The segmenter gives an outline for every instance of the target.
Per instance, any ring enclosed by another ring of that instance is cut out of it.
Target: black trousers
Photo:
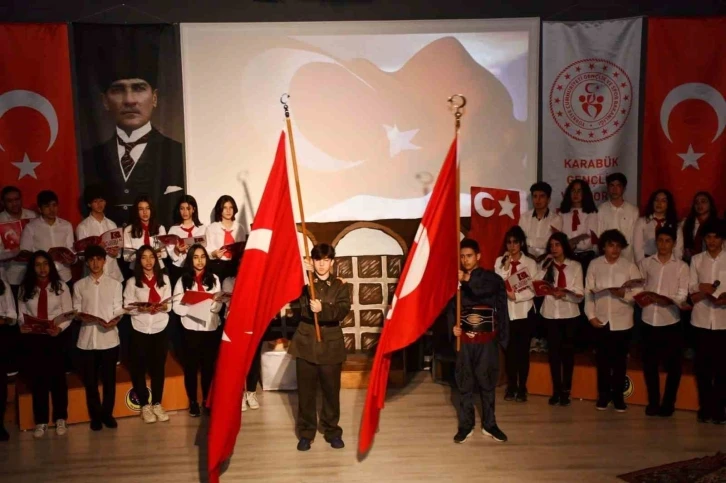
[[[198,387],[197,380],[197,374],[201,370],[202,397],[206,402],[213,377],[221,336],[221,327],[214,331],[193,331],[182,328],[184,381],[186,392],[190,402],[197,402]]]
[[[726,404],[726,349],[726,330],[712,330],[694,327],[695,345],[695,368],[700,410],[707,418],[723,418]]]
[[[340,393],[342,364],[314,364],[297,356],[296,361],[296,367],[298,390],[298,408],[297,431],[300,438],[314,439],[317,428],[317,407],[316,402],[318,385],[322,391],[322,408],[320,414],[320,424],[323,430],[325,440],[329,441],[337,437],[342,437],[343,429],[339,426],[340,412]]]
[[[118,359],[119,346],[103,350],[77,350],[77,360],[85,389],[88,412],[91,421],[99,421],[112,417],[116,393],[116,363]],[[103,403],[100,397],[98,387],[99,378],[101,380],[103,391]]]
[[[676,397],[682,374],[682,361],[683,333],[680,323],[665,326],[655,327],[643,322],[641,329],[642,353],[643,370],[648,394],[648,404],[652,406],[662,405],[667,408],[671,408],[675,406]],[[662,363],[667,374],[663,398],[661,403],[659,368]]]
[[[508,388],[514,390],[520,389],[526,391],[530,362],[530,345],[534,329],[536,316],[533,310],[530,310],[528,316],[523,319],[511,320],[509,325],[510,329],[510,337],[508,346],[505,353],[506,359],[506,369],[508,381]]]
[[[627,358],[632,329],[621,331],[612,331],[609,324],[602,329],[598,329],[597,352],[596,356],[598,393],[600,398],[623,402],[627,362]]]
[[[551,376],[553,388],[553,394],[557,394],[571,391],[574,366],[575,336],[579,322],[581,322],[580,316],[575,318],[559,319],[546,319],[547,329],[548,355]]]
[[[165,373],[165,364],[168,347],[168,337],[166,328],[157,334],[143,334],[132,328],[130,335],[129,362],[129,369],[133,388],[139,400],[141,406],[149,404],[160,404],[163,396]],[[151,383],[151,398],[146,383],[146,376],[148,372]]]
[[[34,335],[28,334],[23,337],[27,349],[26,378],[31,388],[34,419],[35,424],[49,424],[49,393],[52,400],[53,412],[52,417],[54,422],[60,419],[67,419],[68,393],[65,370],[65,351],[70,333],[66,330],[55,337],[44,335]]]
[[[250,369],[247,376],[246,383],[246,391],[255,392],[258,385],[260,381],[261,371],[261,352],[262,344],[266,341],[262,340],[258,346],[254,357],[251,364]]]
[[[18,338],[17,336],[18,330],[16,326],[11,327],[3,325],[0,328],[0,427],[4,426],[4,417],[6,410],[7,399],[8,395],[7,388],[8,380],[7,373],[11,371],[14,363],[15,348],[18,346]]]
[[[496,340],[483,344],[462,343],[461,348],[457,355],[455,377],[459,393],[458,430],[470,431],[475,425],[474,392],[477,387],[481,398],[483,420],[482,427],[489,429],[496,425],[495,412],[495,390],[499,374],[499,348]]]

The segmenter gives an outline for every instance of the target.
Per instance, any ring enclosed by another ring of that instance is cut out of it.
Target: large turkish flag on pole
[[[457,141],[455,138],[441,169],[415,238],[401,277],[378,344],[370,377],[360,428],[358,452],[363,456],[370,450],[384,403],[392,353],[409,345],[421,337],[442,311],[447,303],[456,293],[458,282],[459,256],[459,245],[456,227],[457,209],[456,203],[457,191]]]
[[[81,218],[78,208],[79,190],[75,132],[67,26],[63,24],[0,24],[0,184],[17,186],[23,191],[25,207],[34,206],[36,194],[43,189],[52,189],[59,197],[60,216],[76,224]]]
[[[225,325],[210,397],[211,418],[208,439],[208,470],[211,483],[219,482],[220,466],[232,453],[241,424],[241,406],[246,377],[257,348],[269,323],[284,305],[300,296],[304,284],[302,265],[293,215],[287,172],[285,150],[285,134],[281,133],[274,162],[254,220],[239,269],[228,317]]]
[[[648,23],[648,35],[641,187],[641,205],[645,205],[651,192],[661,187],[673,191],[680,216],[687,215],[694,194],[700,190],[710,191],[720,209],[726,206],[726,191],[723,184],[726,179],[726,68],[725,17],[718,18],[680,19],[649,18]]]
[[[504,242],[504,236],[508,230],[519,222],[521,211],[520,195],[519,191],[493,188],[471,187],[471,228],[468,235],[479,243],[481,252],[479,264],[484,269],[493,270],[496,258],[501,255]]]

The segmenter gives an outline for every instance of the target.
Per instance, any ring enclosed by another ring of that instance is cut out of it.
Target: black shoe
[[[1,421],[0,424],[0,442],[4,442],[9,440],[9,434],[2,423]]]
[[[345,447],[344,441],[340,437],[336,437],[332,439],[328,441],[328,442],[332,448],[337,449],[341,449]]]
[[[657,405],[650,404],[646,406],[645,410],[645,414],[648,416],[656,416],[660,415],[662,408]]]
[[[300,451],[307,451],[311,449],[311,440],[306,438],[300,438],[298,443],[297,446],[297,450]]]
[[[93,431],[100,431],[103,429],[103,425],[101,421],[97,420],[92,420],[90,423],[90,429]]]
[[[505,392],[504,399],[506,401],[511,401],[515,400],[516,395],[516,391],[512,388],[508,387]]]
[[[710,423],[712,420],[705,411],[701,410],[700,409],[697,413],[697,421],[700,423]]]
[[[555,393],[549,398],[548,403],[549,405],[554,406],[558,405],[560,402],[560,395],[559,393]]]
[[[118,426],[116,419],[111,416],[107,417],[102,420],[103,425],[110,429],[116,429]]]
[[[528,399],[527,392],[526,388],[522,389],[521,387],[517,392],[516,397],[516,402],[527,402]]]
[[[560,400],[559,402],[560,406],[567,407],[571,405],[571,402],[570,395],[569,391],[565,391],[560,394]]]
[[[617,401],[613,401],[613,405],[616,412],[623,413],[627,411],[627,406],[623,400],[615,400]]]
[[[462,444],[466,442],[468,439],[473,433],[473,429],[467,430],[459,429],[455,436],[454,437],[454,442],[458,444]]]
[[[607,410],[610,403],[609,399],[600,397],[602,398],[598,398],[598,399],[595,406],[597,410],[602,411],[603,411]]]
[[[195,401],[194,401],[190,403],[189,411],[189,415],[192,417],[199,417],[201,416],[201,412],[199,404]]]
[[[490,428],[482,428],[482,434],[491,438],[498,442],[506,442],[508,439],[505,433],[503,433],[499,428],[495,425]]]
[[[669,405],[667,406],[663,405],[665,406],[661,406],[659,412],[658,411],[658,416],[665,418],[671,417],[674,413],[675,409],[674,407]]]

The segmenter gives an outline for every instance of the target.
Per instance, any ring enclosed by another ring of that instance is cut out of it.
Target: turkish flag
[[[23,193],[25,207],[34,206],[37,192],[48,189],[55,191],[59,198],[59,215],[75,224],[81,220],[78,208],[79,193],[78,172],[67,25],[63,24],[0,24],[0,129],[0,184],[17,186]]]
[[[726,28],[726,17],[713,18],[681,19],[648,18],[648,33],[641,187],[641,205],[645,204],[653,190],[665,187],[673,192],[680,217],[689,212],[692,199],[697,191],[709,191],[716,199],[717,207],[726,206],[726,191],[722,188],[726,175],[726,76],[726,44],[723,39]]]
[[[520,193],[515,190],[510,190],[493,188],[471,187],[471,228],[468,235],[479,243],[481,252],[479,264],[484,269],[493,270],[496,258],[501,255],[504,237],[509,228],[518,224],[521,212]]]
[[[229,314],[225,325],[208,407],[212,408],[208,440],[208,469],[210,482],[219,482],[220,466],[232,453],[241,424],[241,406],[246,377],[257,348],[268,325],[285,304],[299,297],[304,283],[302,267],[289,189],[285,151],[285,136],[283,131],[280,136],[275,160],[259,205],[238,271],[238,276],[230,304]]]
[[[406,347],[420,338],[431,325],[457,290],[459,263],[459,236],[456,229],[457,207],[457,139],[454,139],[440,172],[416,235],[393,299],[378,345],[370,377],[360,428],[358,452],[363,456],[370,450],[384,403],[392,353]]]

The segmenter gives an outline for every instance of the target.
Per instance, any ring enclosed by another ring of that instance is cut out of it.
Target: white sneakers
[[[157,422],[157,418],[152,409],[151,405],[147,404],[142,407],[140,415],[145,424],[151,424]]]
[[[249,406],[247,396],[248,392],[244,391],[246,392],[243,392],[243,397],[241,411],[244,412],[248,410],[249,408]]]
[[[37,424],[34,429],[33,436],[36,439],[40,439],[44,437],[48,430],[48,424]],[[55,428],[57,436],[64,436],[68,431],[67,423],[65,419],[60,419],[56,421],[56,428]]]
[[[66,434],[68,430],[66,421],[64,419],[60,419],[56,421],[56,433],[58,436],[62,436]]]
[[[37,424],[33,433],[33,437],[36,439],[39,439],[43,437],[47,431],[49,425],[45,424]]]
[[[152,408],[153,413],[156,417],[157,420],[161,422],[165,422],[169,421],[169,416],[161,405],[162,404],[155,404]]]
[[[260,408],[260,405],[257,398],[256,393],[257,392],[245,392],[245,398],[246,402],[250,409],[255,410]],[[244,409],[244,405],[243,403],[243,407]]]

